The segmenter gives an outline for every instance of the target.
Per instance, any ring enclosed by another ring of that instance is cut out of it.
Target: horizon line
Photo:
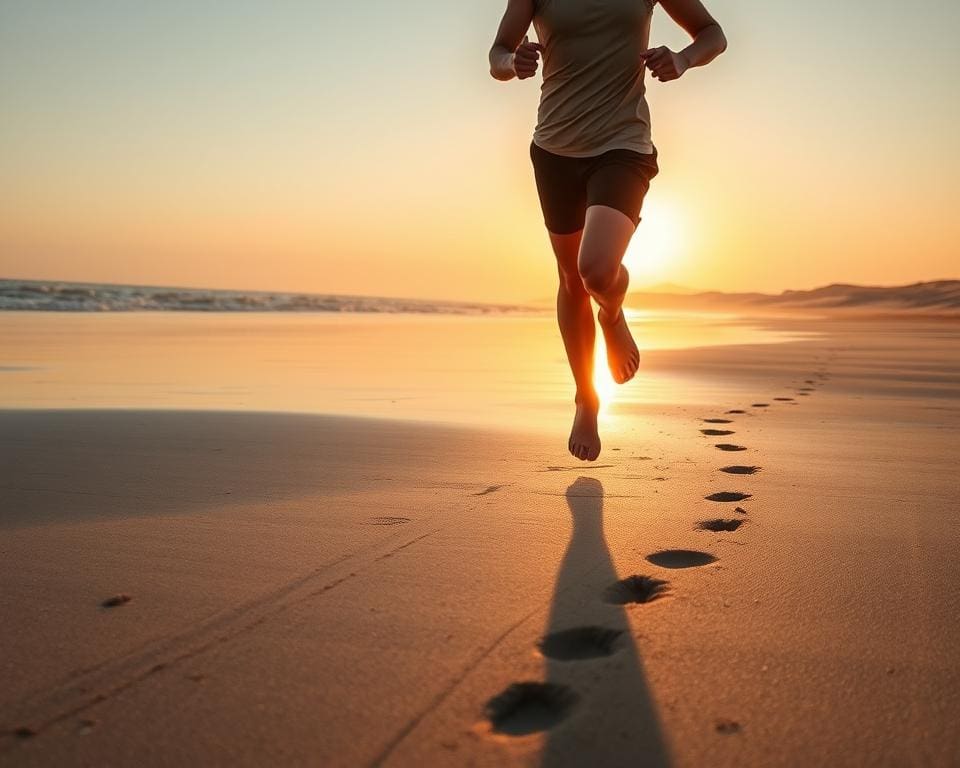
[[[499,307],[515,307],[523,304],[519,300],[511,302],[468,299],[434,298],[424,298],[396,295],[345,293],[280,289],[242,288],[140,283],[105,282],[41,278],[0,277],[0,283],[28,283],[127,288],[164,289],[171,290],[271,294],[288,294],[321,297],[397,300],[437,304],[494,306]],[[833,282],[821,284],[811,288],[782,288],[779,293],[756,290],[729,291],[715,288],[695,288],[665,281],[648,284],[629,289],[627,295],[638,293],[658,293],[662,295],[684,295],[689,296],[703,294],[779,296],[791,292],[811,292],[833,287],[846,287],[862,289],[891,289],[908,288],[928,284],[960,282],[960,277],[946,277],[885,285],[844,282]],[[553,300],[553,296],[525,299],[526,303],[538,304]],[[654,291],[661,286],[673,288],[686,292],[682,294],[669,291]]]

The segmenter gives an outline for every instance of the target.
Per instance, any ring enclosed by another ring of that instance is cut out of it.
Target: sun
[[[668,198],[649,196],[644,203],[641,221],[628,246],[623,262],[631,275],[633,286],[666,281],[674,277],[685,246],[683,220],[678,208]]]

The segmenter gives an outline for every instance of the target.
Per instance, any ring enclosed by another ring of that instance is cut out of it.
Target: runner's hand
[[[518,79],[525,79],[531,77],[536,73],[539,59],[539,53],[543,50],[543,46],[539,43],[529,41],[525,35],[523,40],[516,50],[513,59],[515,71]]]
[[[645,50],[640,53],[641,62],[651,71],[653,77],[663,82],[679,78],[689,66],[687,59],[682,55],[674,52],[664,46]]]

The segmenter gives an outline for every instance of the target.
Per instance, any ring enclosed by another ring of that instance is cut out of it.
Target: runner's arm
[[[489,52],[490,74],[496,79],[505,81],[518,77],[522,79],[532,76],[536,71],[538,55],[542,47],[537,43],[531,43],[526,40],[526,34],[532,21],[534,10],[534,0],[508,0],[506,9],[501,20],[495,40]]]
[[[724,51],[727,46],[726,38],[720,25],[711,15],[700,0],[660,0],[660,4],[671,18],[691,36],[693,42],[679,53],[688,63],[690,67],[702,66],[710,62]]]

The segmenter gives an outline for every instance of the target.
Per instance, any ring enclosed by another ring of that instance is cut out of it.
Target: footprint
[[[409,518],[403,517],[388,517],[376,517],[370,518],[367,522],[368,525],[384,526],[401,525],[412,521]]]
[[[501,693],[489,700],[485,708],[485,714],[495,732],[515,736],[521,736],[547,730],[562,721],[570,712],[577,703],[577,696],[569,687],[559,684],[526,681],[512,684]]]
[[[715,447],[723,451],[744,451],[748,449],[744,446],[723,443],[725,444],[716,444]]]
[[[132,600],[132,596],[125,594],[118,594],[106,599],[101,602],[101,607],[108,608],[118,607],[126,604]]]
[[[719,418],[706,418],[701,420],[705,423],[714,424],[728,424],[732,423],[732,420],[725,419]]]
[[[712,520],[702,521],[697,524],[698,530],[717,532],[731,532],[737,530],[745,521],[737,519],[714,519]]]
[[[643,575],[632,575],[607,587],[604,593],[604,601],[610,604],[620,605],[648,603],[666,595],[669,591],[667,581]]]
[[[739,409],[732,409],[734,410],[729,410],[724,413],[728,414],[745,414],[746,412],[745,410]]]
[[[760,408],[769,407],[769,403],[755,403],[750,406],[756,408]]]
[[[489,494],[497,491],[504,487],[503,485],[492,485],[481,491],[471,495],[477,496],[481,496]]]
[[[732,502],[741,501],[750,498],[753,494],[737,492],[719,492],[707,495],[704,499],[716,502]]]
[[[582,660],[609,656],[616,651],[616,642],[623,631],[596,626],[582,626],[545,635],[538,643],[539,650],[546,657],[563,661]]]
[[[720,471],[730,474],[747,475],[755,474],[762,468],[758,466],[742,465],[732,465],[726,467],[720,468]]]
[[[730,735],[738,733],[742,730],[741,724],[737,721],[724,718],[720,718],[715,721],[714,727],[717,732],[726,735]]]
[[[690,550],[678,549],[674,550],[663,550],[649,555],[646,559],[650,562],[661,567],[675,569],[702,566],[715,562],[717,558],[707,553]]]
[[[85,718],[80,720],[77,726],[77,733],[81,736],[86,736],[92,734],[98,723],[95,719]]]
[[[791,397],[777,397],[773,399],[776,401],[787,402],[792,401],[795,399]]]
[[[713,429],[701,429],[700,432],[705,435],[710,436],[725,436],[735,434],[735,431],[731,430]]]

